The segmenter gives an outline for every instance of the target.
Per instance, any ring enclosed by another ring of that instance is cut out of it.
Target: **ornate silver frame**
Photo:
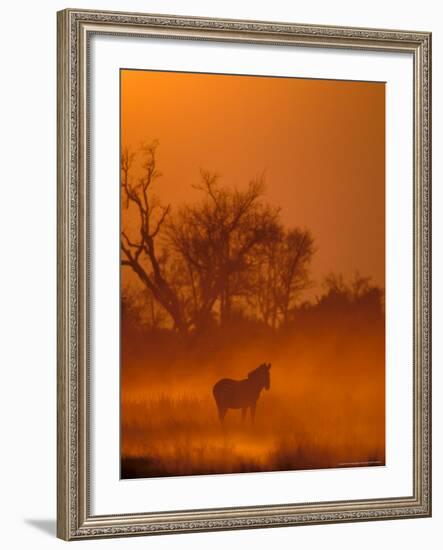
[[[192,532],[387,519],[426,517],[431,515],[431,127],[431,33],[420,32],[334,27],[257,21],[210,19],[197,17],[106,12],[70,9],[58,12],[58,388],[57,413],[58,417],[57,534],[66,540],[102,537]],[[94,32],[157,37],[165,36],[188,39],[360,49],[412,53],[414,61],[414,293],[414,426],[413,496],[397,498],[213,509],[103,516],[93,516],[90,511],[88,477],[88,422],[87,391],[88,369],[87,344],[88,309],[87,224],[88,217],[87,126],[87,56],[89,39]]]

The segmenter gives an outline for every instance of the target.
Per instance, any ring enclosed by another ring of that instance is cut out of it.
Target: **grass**
[[[127,398],[122,401],[122,478],[128,478],[286,470],[324,468],[384,464],[384,407],[376,407],[374,401],[379,398],[366,384],[354,384],[353,396],[327,391],[327,386],[322,390],[317,381],[316,391],[309,395],[296,393],[264,392],[258,403],[256,421],[253,426],[248,419],[242,423],[239,411],[229,410],[223,427],[218,422],[215,405],[209,393],[196,395],[191,393],[172,396],[166,394],[152,393],[136,400]]]

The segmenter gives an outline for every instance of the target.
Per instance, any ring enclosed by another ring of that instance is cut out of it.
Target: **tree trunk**
[[[173,319],[174,326],[178,332],[184,335],[188,333],[187,325],[182,314],[179,302],[173,292],[164,280],[154,283],[140,264],[134,260],[128,260],[124,265],[130,266],[137,275],[142,283],[150,290],[154,297]]]

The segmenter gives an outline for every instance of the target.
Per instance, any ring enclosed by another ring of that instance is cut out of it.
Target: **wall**
[[[65,2],[55,1],[8,3],[2,7],[3,22],[1,35],[2,79],[0,108],[2,165],[0,232],[2,239],[2,257],[0,313],[2,342],[1,415],[1,511],[4,547],[12,549],[21,547],[46,548],[61,547],[63,543],[54,538],[55,522],[55,292],[56,274],[55,241],[55,152],[56,138],[55,11],[66,7]],[[283,547],[291,546],[316,548],[326,545],[330,548],[388,548],[391,543],[406,549],[418,547],[435,548],[443,533],[442,472],[443,455],[442,340],[439,334],[442,329],[443,269],[443,216],[435,215],[434,223],[434,431],[434,517],[429,519],[232,532],[84,542],[82,546],[113,547],[198,548],[252,545]],[[195,0],[96,1],[82,0],[76,7],[300,22],[434,31],[434,152],[434,206],[442,205],[441,181],[443,166],[440,151],[443,145],[442,133],[443,53],[442,19],[439,13],[439,2],[429,0],[393,2],[378,0],[366,3],[345,0],[298,2],[217,1],[211,3]]]

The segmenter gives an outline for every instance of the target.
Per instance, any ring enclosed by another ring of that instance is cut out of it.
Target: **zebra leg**
[[[254,404],[250,406],[250,412],[251,424],[254,424],[255,422],[256,402]]]
[[[245,408],[242,408],[241,413],[242,422],[244,422],[246,417],[247,409],[247,407],[243,407]]]
[[[218,409],[218,413],[219,419],[221,423],[222,425],[224,421],[224,420],[227,410],[226,408],[219,407]]]

